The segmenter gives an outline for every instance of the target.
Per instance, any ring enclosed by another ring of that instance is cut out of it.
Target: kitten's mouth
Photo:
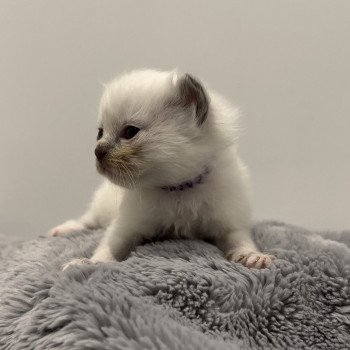
[[[96,159],[95,165],[96,163],[96,168],[99,173],[103,173],[107,171],[107,169],[106,165]]]
[[[96,160],[96,168],[98,172],[99,173],[109,178],[111,177],[115,177],[115,173],[114,169],[109,166],[103,162]]]
[[[103,175],[113,175],[119,172],[115,169],[115,167],[112,167],[108,165],[104,162],[99,162],[101,161],[96,160],[96,167],[98,172]]]
[[[104,161],[100,162],[101,161],[96,160],[96,166],[98,173],[108,178],[112,182],[118,185],[123,187],[130,188],[135,185],[135,175],[130,167],[122,166],[110,165]]]
[[[112,150],[103,153],[99,152],[96,153],[96,150],[99,150],[97,146],[95,151],[96,157],[96,167],[98,172],[107,177],[112,181],[116,183],[119,182],[124,184],[133,183],[138,179],[140,172],[140,165],[142,162],[140,155],[140,148],[136,146],[125,146],[125,145]]]

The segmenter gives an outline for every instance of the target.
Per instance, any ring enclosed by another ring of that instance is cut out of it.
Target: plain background
[[[100,179],[95,170],[93,149],[97,130],[96,116],[103,83],[120,73],[131,69],[149,67],[168,70],[176,67],[200,77],[243,109],[242,124],[245,131],[241,141],[240,154],[251,170],[254,186],[254,215],[256,219],[276,219],[315,229],[350,229],[350,185],[350,2],[346,0],[224,1],[142,1],[70,0],[61,1],[33,0],[29,1],[1,0],[0,23],[0,129],[0,234],[11,239],[38,235],[69,218],[75,218],[84,211],[93,192]]]

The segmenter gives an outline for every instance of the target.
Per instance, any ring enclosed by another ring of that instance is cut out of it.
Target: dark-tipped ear
[[[186,74],[181,76],[176,84],[178,88],[178,95],[180,103],[183,107],[188,107],[193,104],[196,109],[196,116],[198,125],[202,125],[205,121],[207,117],[208,112],[209,102],[205,91],[200,82],[190,75]]]

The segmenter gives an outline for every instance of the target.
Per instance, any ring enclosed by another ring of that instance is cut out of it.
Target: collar
[[[191,189],[197,185],[202,183],[204,178],[210,173],[210,169],[206,166],[205,165],[203,172],[194,178],[183,182],[182,183],[170,185],[162,186],[161,189],[166,192],[173,192],[184,191],[190,189]]]

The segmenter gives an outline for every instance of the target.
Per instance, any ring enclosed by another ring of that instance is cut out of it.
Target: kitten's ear
[[[181,106],[188,107],[194,105],[196,109],[196,114],[197,122],[199,126],[203,124],[207,117],[208,112],[209,102],[207,95],[203,87],[199,81],[189,74],[184,74],[178,78],[175,84],[177,89],[177,99]]]

